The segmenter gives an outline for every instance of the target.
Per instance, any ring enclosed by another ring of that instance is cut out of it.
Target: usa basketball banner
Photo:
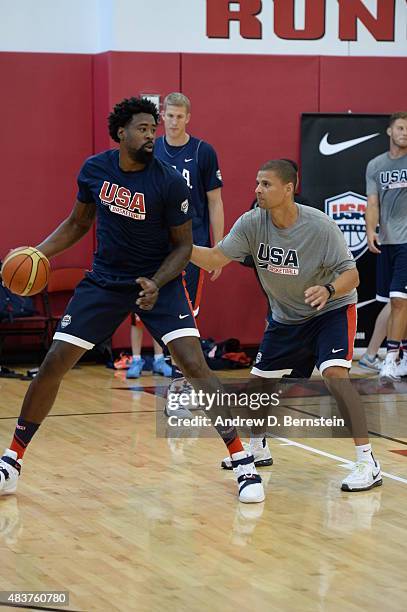
[[[389,142],[386,131],[389,115],[341,114],[303,114],[301,125],[301,192],[313,205],[326,213],[338,224],[357,263],[361,281],[359,289],[357,346],[366,346],[373,330],[375,319],[382,305],[377,303],[375,298],[376,292],[375,280],[376,256],[370,253],[367,246],[365,218],[366,202],[365,170],[370,159],[388,150]]]

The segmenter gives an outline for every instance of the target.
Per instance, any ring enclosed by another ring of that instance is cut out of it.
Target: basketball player
[[[377,266],[377,301],[390,302],[391,311],[387,330],[387,353],[380,372],[380,377],[399,381],[401,376],[407,375],[407,342],[405,338],[407,325],[407,221],[406,217],[407,203],[407,112],[399,112],[390,116],[387,132],[390,139],[389,151],[374,158],[368,163],[366,173],[367,190],[366,229],[369,251],[379,255]],[[399,361],[400,348],[404,349],[402,361]],[[379,234],[375,233],[379,224]]]
[[[97,246],[92,269],[79,284],[56,330],[53,343],[25,397],[12,442],[0,461],[0,493],[15,493],[25,451],[38,428],[53,406],[62,378],[76,363],[86,351],[112,335],[121,322],[133,311],[137,313],[154,338],[167,347],[187,377],[201,381],[200,389],[213,394],[219,390],[219,382],[207,366],[200,346],[198,330],[185,292],[181,274],[189,260],[192,247],[192,216],[189,201],[189,190],[185,181],[175,169],[153,156],[158,113],[154,104],[145,99],[129,98],[118,103],[109,117],[109,132],[112,139],[119,143],[119,149],[108,150],[86,160],[78,176],[78,197],[70,216],[48,237],[37,248],[50,258],[73,245],[89,231],[97,217]],[[247,503],[264,501],[264,492],[260,477],[256,473],[252,457],[245,452],[234,428],[220,424],[217,428],[231,455],[238,482],[239,500]]]
[[[300,368],[293,367],[291,373],[283,375],[283,378],[295,379],[310,378],[314,370],[315,364],[314,358],[307,363],[302,363]],[[257,445],[256,451],[256,467],[272,466],[273,460],[269,448],[264,439],[264,445],[261,446]],[[270,315],[270,308],[268,296],[264,289],[258,274],[253,256],[250,255],[245,257],[241,264],[247,267],[253,268],[262,290],[268,302],[268,307],[265,324],[267,329],[268,323],[268,319]],[[292,166],[296,173],[297,177],[294,196],[296,204],[310,205],[308,200],[298,193],[299,180],[298,173],[298,164],[293,160],[289,158],[282,158],[282,160],[288,162]],[[224,469],[231,469],[231,461],[226,457],[221,464]],[[256,197],[251,206],[250,210],[257,208],[259,203]]]
[[[210,231],[215,245],[223,236],[224,228],[224,214],[221,194],[222,180],[216,153],[210,144],[187,133],[187,128],[191,115],[191,104],[189,98],[182,93],[174,92],[167,95],[163,104],[162,117],[166,135],[156,139],[155,156],[176,168],[184,178],[189,189],[193,215],[192,223],[194,244],[205,246],[210,246]],[[185,271],[185,281],[195,318],[199,311],[204,272],[190,262]],[[137,355],[126,375],[130,378],[140,376],[142,333],[140,323],[136,320],[136,326],[132,326],[132,351]],[[186,387],[179,378],[169,390],[170,393],[177,387]],[[220,274],[220,269],[212,272],[211,281],[216,280]],[[154,344],[155,362],[158,347]],[[185,416],[192,416],[185,408]],[[157,366],[157,373],[164,373]]]
[[[294,194],[297,176],[291,164],[283,160],[271,160],[258,171],[256,193],[259,207],[242,215],[227,235],[213,248],[193,246],[192,261],[207,270],[222,267],[234,260],[241,261],[248,255],[253,256],[262,285],[270,300],[271,314],[252,373],[256,378],[266,380],[273,377],[273,371],[288,368],[306,366],[315,356],[317,366],[334,396],[355,439],[357,460],[354,470],[342,481],[342,489],[349,491],[366,490],[382,484],[380,467],[373,455],[367,435],[367,428],[361,399],[350,383],[348,372],[351,366],[356,324],[356,290],[359,280],[355,262],[345,243],[342,233],[334,221],[317,209],[294,203]],[[262,456],[267,444],[265,439],[253,438],[249,444],[256,460]]]
[[[287,378],[310,378],[313,372],[315,364],[311,359],[306,368],[302,367],[301,371],[294,368],[290,374],[283,377]],[[297,180],[294,197],[296,203],[309,206],[310,202],[300,194],[298,192],[299,179],[298,176],[298,165],[294,160],[287,158],[281,158],[282,160],[291,164],[297,175]],[[241,264],[247,267],[253,268],[260,285],[268,302],[268,297],[262,286],[260,279],[257,273],[255,262],[253,256],[247,256]],[[259,206],[257,197],[251,205],[251,210]],[[269,306],[267,316],[270,314],[270,308]],[[267,325],[267,319],[266,321],[266,327]]]

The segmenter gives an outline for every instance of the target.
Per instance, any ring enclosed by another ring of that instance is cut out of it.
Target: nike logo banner
[[[389,142],[386,132],[388,124],[388,115],[354,114],[350,112],[345,114],[335,113],[311,113],[301,115],[301,195],[313,205],[329,216],[339,227],[351,255],[356,261],[360,278],[358,297],[360,304],[358,311],[358,325],[355,346],[366,347],[373,331],[375,319],[382,305],[371,299],[376,295],[376,282],[375,277],[376,257],[368,251],[365,219],[367,203],[365,174],[367,165],[370,160],[388,150]],[[332,357],[343,358],[345,351],[338,350],[341,345],[340,338],[334,349]]]
[[[320,142],[319,148],[320,154],[327,156],[336,154],[350,148],[358,145],[369,140],[374,137],[379,136],[379,133],[372,134],[370,135],[341,142],[334,144],[328,142],[328,133],[326,133]]]

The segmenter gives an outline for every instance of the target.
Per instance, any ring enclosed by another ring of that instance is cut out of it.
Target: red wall
[[[76,194],[76,174],[84,159],[91,154],[111,146],[107,133],[106,118],[113,104],[126,96],[142,93],[158,93],[163,96],[170,91],[181,90],[192,99],[191,132],[213,144],[217,150],[225,183],[223,193],[226,215],[226,230],[251,203],[259,164],[273,157],[299,158],[300,118],[302,112],[392,112],[407,107],[406,58],[262,56],[109,52],[95,56],[52,54],[0,53],[0,76],[3,87],[0,102],[3,120],[3,142],[7,143],[0,155],[3,184],[9,185],[0,192],[1,221],[0,230],[0,255],[16,245],[37,243],[69,213]],[[256,344],[262,335],[265,301],[251,271],[233,262],[215,283],[206,282],[199,324],[203,336],[211,335],[218,339],[235,336],[245,343]],[[93,240],[90,233],[81,243],[55,260],[55,267],[90,264]],[[129,346],[129,332],[127,323],[116,332],[114,346]]]
[[[117,145],[110,140],[108,136],[106,119],[114,104],[124,98],[145,93],[159,93],[164,94],[170,91],[178,91],[181,86],[180,82],[181,68],[181,54],[114,52],[107,52],[93,57],[94,72],[94,85],[95,95],[94,112],[95,152]]]
[[[320,80],[320,112],[346,112],[350,110],[355,113],[391,113],[407,109],[407,80],[405,76],[407,69],[407,58],[348,57],[321,57],[320,62],[321,67]]]
[[[69,214],[76,196],[75,176],[85,158],[93,153],[92,102],[92,58],[84,55],[0,53],[0,80],[2,84],[2,92],[0,98],[0,115],[2,119],[2,146],[0,169],[3,185],[0,196],[1,221],[0,232],[0,257],[15,246],[36,244],[46,236]],[[90,234],[68,252],[55,259],[55,266],[90,264],[94,238]]]

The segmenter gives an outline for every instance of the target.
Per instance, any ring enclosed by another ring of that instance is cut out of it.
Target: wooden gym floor
[[[275,465],[261,470],[267,493],[265,504],[244,505],[237,501],[233,474],[218,468],[225,451],[218,438],[157,439],[156,418],[161,416],[164,401],[151,393],[153,385],[164,385],[167,380],[144,375],[138,381],[126,381],[123,374],[97,366],[83,366],[68,373],[55,406],[28,450],[18,494],[0,498],[0,590],[69,590],[70,606],[54,608],[51,603],[41,609],[67,609],[74,611],[127,611],[300,612],[406,611],[407,607],[407,457],[390,451],[407,449],[407,438],[373,438],[374,448],[385,473],[384,486],[365,493],[341,493],[339,484],[355,455],[350,440],[332,439],[270,440]],[[8,445],[28,382],[0,378],[0,449]],[[366,396],[368,411],[375,411],[401,429],[407,420],[407,395],[392,393],[385,396]],[[291,400],[295,406],[310,406],[315,398]]]

